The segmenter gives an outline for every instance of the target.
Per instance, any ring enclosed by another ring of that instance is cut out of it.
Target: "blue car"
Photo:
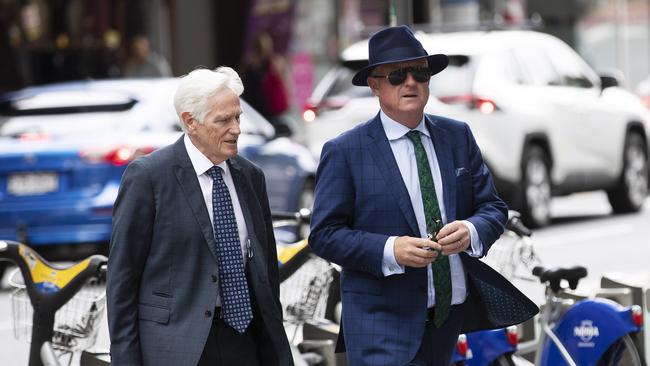
[[[137,157],[174,142],[182,134],[173,105],[173,97],[178,81],[174,78],[155,79],[88,81],[65,83],[29,88],[5,95],[0,100],[0,239],[16,240],[36,247],[57,244],[106,243],[110,239],[112,209],[122,175],[128,163]],[[294,211],[302,207],[310,207],[313,196],[313,181],[317,162],[307,149],[285,137],[275,137],[273,126],[246,103],[242,101],[241,135],[239,139],[239,152],[265,171],[271,209],[277,211]]]

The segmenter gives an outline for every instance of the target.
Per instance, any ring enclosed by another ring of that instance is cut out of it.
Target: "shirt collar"
[[[389,141],[396,140],[401,138],[405,136],[411,129],[396,121],[392,119],[381,110],[380,111],[380,117],[382,125],[385,131],[387,137]],[[424,122],[425,120],[423,115],[422,120],[415,129],[430,138],[429,132]]]
[[[208,170],[215,165],[202,153],[198,149],[192,142],[188,135],[185,133],[184,140],[185,147],[197,176],[204,174]],[[216,165],[222,168],[224,172],[228,172],[228,169],[226,161],[224,161]]]

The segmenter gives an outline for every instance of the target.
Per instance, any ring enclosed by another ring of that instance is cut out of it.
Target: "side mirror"
[[[287,124],[283,123],[277,123],[279,124],[274,124],[275,132],[275,137],[289,137],[289,138],[293,136],[293,132],[292,130]]]
[[[274,137],[286,137],[290,138],[294,135],[294,131],[290,121],[287,117],[283,116],[279,116],[274,118],[269,118],[269,121],[274,128],[275,132]]]
[[[601,75],[600,77],[601,85],[601,89],[603,90],[610,87],[616,87],[620,85],[619,81],[616,77],[612,76],[607,76]]]
[[[601,90],[611,87],[624,87],[625,83],[625,76],[621,70],[615,69],[605,69],[603,70],[599,70],[598,74],[600,79],[601,85]]]

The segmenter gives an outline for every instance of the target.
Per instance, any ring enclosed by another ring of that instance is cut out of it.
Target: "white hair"
[[[182,129],[185,131],[185,126],[181,114],[187,112],[201,124],[209,111],[208,102],[209,98],[228,88],[239,96],[243,93],[244,88],[241,79],[235,70],[229,67],[219,67],[214,70],[202,68],[193,70],[188,74],[180,78],[180,82],[174,97],[174,106],[179,117]]]

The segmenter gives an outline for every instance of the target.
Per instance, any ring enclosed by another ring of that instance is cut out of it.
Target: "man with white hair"
[[[173,144],[133,161],[125,171],[114,209],[108,272],[107,296],[112,365],[292,365],[291,353],[282,322],[276,247],[263,171],[238,155],[237,142],[241,132],[239,124],[242,111],[239,98],[243,90],[242,82],[235,71],[226,66],[215,70],[197,69],[182,78],[173,101],[185,134]]]

